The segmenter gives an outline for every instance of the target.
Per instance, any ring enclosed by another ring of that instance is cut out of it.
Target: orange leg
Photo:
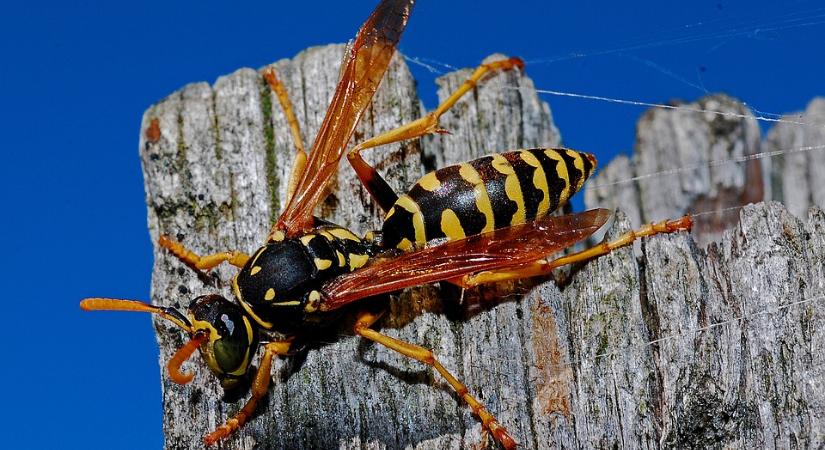
[[[412,122],[369,139],[359,144],[348,152],[348,159],[359,178],[375,200],[384,211],[388,211],[397,199],[397,195],[376,171],[361,157],[360,152],[366,149],[401,141],[420,137],[425,135],[445,131],[439,127],[439,118],[457,102],[461,97],[472,89],[489,73],[496,70],[510,70],[514,68],[522,69],[524,64],[518,57],[480,65],[465,82],[432,112]]]
[[[507,431],[479,401],[469,394],[467,387],[454,376],[439,362],[431,351],[423,347],[398,340],[380,333],[370,328],[381,315],[363,311],[359,315],[354,328],[356,334],[385,346],[401,354],[433,367],[453,388],[456,392],[470,407],[475,415],[479,417],[485,430],[489,431],[497,442],[508,450],[516,449],[517,444]]]
[[[288,122],[296,149],[296,153],[288,187],[287,202],[292,197],[295,187],[303,172],[307,159],[307,154],[304,148],[300,128],[291,103],[285,88],[278,78],[274,68],[269,67],[263,71],[263,76],[266,81],[279,100],[280,104]]]
[[[261,361],[251,388],[251,397],[237,414],[228,420],[214,431],[205,436],[204,441],[206,445],[211,445],[222,439],[228,437],[246,423],[255,411],[258,401],[267,394],[271,377],[271,369],[273,356],[278,355],[287,355],[292,341],[290,340],[273,342],[265,345],[265,349]]]
[[[520,267],[495,271],[486,271],[471,275],[455,281],[460,287],[470,288],[480,284],[525,278],[546,274],[555,268],[601,256],[628,245],[639,238],[664,233],[671,233],[690,230],[692,225],[692,219],[689,215],[679,219],[649,224],[644,226],[637,230],[628,231],[612,241],[602,243],[584,250],[548,261],[541,260]]]
[[[223,262],[227,262],[234,266],[242,268],[248,260],[250,256],[238,251],[230,251],[200,256],[188,249],[182,244],[169,238],[167,235],[162,235],[158,242],[160,246],[167,249],[174,256],[193,269],[207,271],[216,267]]]

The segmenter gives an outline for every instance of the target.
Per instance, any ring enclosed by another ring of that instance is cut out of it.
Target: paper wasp
[[[568,149],[540,148],[503,152],[434,171],[422,177],[407,193],[399,196],[359,154],[363,150],[438,132],[438,118],[486,76],[498,70],[520,70],[524,65],[517,57],[481,65],[466,82],[433,112],[404,126],[364,141],[346,152],[356,124],[369,105],[393,55],[414,3],[410,0],[383,0],[364,24],[343,59],[339,83],[310,153],[304,151],[292,106],[274,71],[263,74],[286,113],[297,149],[289,184],[287,204],[262,247],[250,255],[236,250],[201,256],[163,235],[158,243],[193,269],[208,271],[225,262],[241,269],[231,282],[237,303],[216,294],[196,297],[185,312],[127,300],[92,298],[80,302],[85,310],[129,310],[155,313],[181,327],[191,338],[167,364],[171,380],[187,384],[193,377],[180,371],[182,365],[197,349],[225,389],[233,388],[244,378],[259,347],[264,349],[251,389],[251,397],[236,415],[204,438],[209,445],[227,437],[247,422],[268,390],[273,357],[293,354],[300,341],[310,339],[322,328],[336,321],[344,307],[358,307],[358,301],[422,284],[444,281],[466,288],[485,283],[543,275],[560,266],[605,254],[641,236],[690,229],[690,218],[649,225],[609,242],[553,260],[547,256],[569,247],[597,231],[607,220],[610,212],[600,209],[555,218],[549,215],[568,201],[597,167],[594,156]],[[312,215],[345,152],[359,179],[385,214],[382,228],[363,237]],[[382,315],[370,305],[357,313],[354,333],[433,367],[465,401],[496,441],[509,450],[517,443],[489,411],[427,349],[386,336],[371,327]],[[274,335],[287,336],[280,340],[271,340]]]

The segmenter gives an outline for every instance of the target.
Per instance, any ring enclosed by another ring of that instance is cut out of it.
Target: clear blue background
[[[348,40],[366,17],[376,1],[352,2],[232,2],[204,0],[196,2],[120,1],[7,2],[0,12],[0,124],[3,267],[6,276],[0,330],[3,340],[3,448],[157,448],[162,446],[160,380],[156,345],[148,317],[130,314],[99,316],[81,314],[76,302],[89,294],[148,299],[152,263],[137,145],[140,119],[144,108],[191,81],[210,80],[244,66],[259,67],[310,46]],[[473,66],[492,51],[523,56],[538,88],[656,102],[678,98],[692,100],[708,91],[725,91],[766,112],[781,113],[803,109],[812,96],[823,94],[825,10],[815,1],[580,2],[567,1],[420,1],[399,48],[408,55],[438,61],[457,67]],[[642,108],[578,99],[547,97],[567,145],[596,152],[602,160],[632,148],[635,122]],[[419,66],[412,66],[427,106],[435,104],[434,75]]]

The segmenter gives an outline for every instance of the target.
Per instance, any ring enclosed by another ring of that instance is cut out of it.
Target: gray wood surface
[[[813,448],[823,446],[825,403],[822,301],[825,297],[825,214],[814,208],[803,223],[778,204],[759,204],[737,212],[738,225],[705,250],[684,234],[647,239],[638,260],[628,248],[586,264],[566,282],[486,288],[466,293],[461,303],[456,291],[431,286],[409,290],[391,301],[389,314],[380,324],[384,333],[429,347],[494,412],[525,448],[658,448],[662,447]],[[190,84],[145,111],[140,146],[144,169],[151,237],[167,232],[200,253],[234,249],[251,252],[262,243],[282,204],[293,147],[283,114],[256,70],[242,69],[210,84]],[[221,448],[466,448],[480,443],[480,426],[449,388],[425,366],[354,338],[343,327],[302,356],[276,362],[271,392],[259,415]],[[538,98],[528,77],[512,72],[495,76],[457,105],[441,122],[453,134],[377,149],[368,155],[394,188],[402,191],[430,167],[512,148],[557,144],[560,139],[547,105]],[[220,386],[197,357],[184,367],[197,374],[189,386],[174,385],[165,375],[165,363],[187,337],[164,322],[156,321],[163,387],[166,448],[202,448],[201,438],[238,409],[242,402],[222,402]],[[336,82],[342,45],[313,48],[275,65],[293,101],[307,143],[314,137]],[[353,140],[358,141],[423,114],[410,73],[397,57]],[[215,271],[223,287],[210,286],[156,246],[152,299],[157,304],[186,306],[194,296],[217,291],[232,299],[226,283],[235,271],[227,266]],[[345,162],[330,197],[320,210],[323,216],[360,233],[379,226],[380,217]],[[468,72],[441,77],[439,95],[442,99]],[[620,213],[610,232],[612,236],[630,227],[626,215]],[[636,193],[624,204],[634,221],[648,217],[634,209]],[[752,126],[746,121],[731,128],[751,140]],[[153,119],[158,119],[160,137],[146,135]],[[744,180],[733,176],[724,180],[739,190]],[[722,150],[748,154],[748,147]]]
[[[636,143],[632,157],[621,156],[609,163],[590,184],[585,193],[586,204],[625,209],[634,224],[644,223],[691,213],[718,212],[697,216],[694,237],[700,245],[719,240],[723,231],[738,222],[738,211],[724,209],[766,199],[763,192],[762,160],[738,161],[760,152],[760,131],[755,118],[744,104],[725,95],[709,95],[695,102],[682,105],[685,109],[650,109],[638,121]],[[696,113],[700,109],[719,113]],[[637,178],[631,183],[621,181]]]
[[[778,124],[770,130],[763,145],[763,151],[768,152],[784,153],[770,159],[769,172],[770,176],[766,183],[767,189],[773,199],[784,203],[790,212],[800,217],[804,216],[808,207],[812,205],[825,205],[825,183],[822,178],[825,174],[825,103],[825,98],[817,98],[811,101],[803,113],[789,114],[782,118],[788,122]]]

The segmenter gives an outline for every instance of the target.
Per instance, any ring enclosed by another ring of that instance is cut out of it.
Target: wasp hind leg
[[[605,255],[615,250],[631,244],[637,239],[658,234],[672,233],[682,231],[690,231],[692,224],[692,219],[689,215],[679,219],[662,221],[645,225],[638,229],[629,231],[609,242],[603,242],[587,249],[550,260],[540,260],[523,266],[507,269],[482,272],[464,277],[453,281],[453,283],[465,288],[475,287],[481,284],[525,278],[544,275],[557,268],[566,265],[588,260]]]
[[[462,400],[468,404],[475,415],[481,420],[483,428],[491,434],[496,441],[508,450],[516,449],[517,444],[507,431],[485,407],[475,398],[469,394],[467,387],[446,369],[442,365],[430,350],[420,346],[398,340],[380,333],[369,327],[380,318],[380,314],[364,311],[359,314],[354,327],[355,333],[362,337],[378,343],[403,355],[414,359],[432,367],[448,382]]]
[[[163,235],[159,238],[158,243],[161,247],[165,248],[175,257],[191,268],[197,271],[208,271],[216,267],[222,263],[227,262],[232,265],[241,268],[245,265],[249,258],[247,254],[237,251],[229,251],[200,256],[187,248],[182,244],[169,238],[167,235]]]
[[[251,387],[251,397],[235,415],[208,435],[204,437],[204,444],[211,445],[229,436],[245,424],[254,413],[260,399],[264,397],[268,392],[271,376],[272,358],[277,355],[287,355],[292,341],[290,340],[271,342],[265,345],[265,349],[258,369]]]
[[[480,65],[464,83],[433,111],[414,121],[369,139],[359,144],[349,151],[347,156],[350,163],[361,181],[373,198],[386,213],[399,197],[374,168],[365,161],[359,153],[363,150],[419,137],[429,134],[446,131],[439,127],[439,118],[448,110],[465,94],[475,87],[490,72],[498,70],[510,70],[514,68],[522,69],[524,65],[520,58],[511,58]]]

